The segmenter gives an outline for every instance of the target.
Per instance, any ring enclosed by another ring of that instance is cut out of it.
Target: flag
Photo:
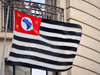
[[[82,33],[82,29],[80,25],[76,24],[60,22],[60,21],[49,20],[47,19],[43,19],[26,14],[23,13],[16,10],[15,11],[15,19],[14,26],[13,37],[12,44],[9,56],[7,60],[7,64],[18,65],[27,67],[40,69],[50,71],[65,71],[70,69],[71,68],[72,68],[74,57],[75,59],[77,49],[81,38]]]

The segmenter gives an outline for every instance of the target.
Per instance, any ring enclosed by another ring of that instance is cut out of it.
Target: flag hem
[[[72,66],[66,69],[60,70],[58,68],[56,71],[55,69],[50,69],[51,68],[41,67],[41,66],[36,66],[35,64],[34,67],[33,66],[30,66],[30,68],[36,68],[36,69],[45,70],[45,71],[60,72],[60,71],[67,71],[72,68]],[[30,64],[27,63],[23,63],[22,62],[20,63],[20,62],[15,62],[15,63],[14,62],[8,61],[9,63],[7,63],[11,65],[12,64],[12,65],[23,66],[23,67],[28,67],[28,69]],[[27,65],[26,64],[27,64]],[[28,66],[27,65],[28,65]]]

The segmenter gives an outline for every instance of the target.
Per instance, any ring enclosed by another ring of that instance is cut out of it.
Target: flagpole
[[[5,36],[4,41],[3,52],[1,64],[1,70],[0,75],[2,75],[3,64],[4,60],[5,49],[6,43],[6,37],[8,25],[8,21],[9,15],[9,10],[10,6],[8,6],[7,16],[6,23]]]

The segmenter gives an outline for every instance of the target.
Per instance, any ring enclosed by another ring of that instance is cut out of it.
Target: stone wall
[[[81,25],[83,29],[83,33],[81,41],[77,51],[77,55],[75,59],[73,64],[73,68],[71,70],[71,74],[69,75],[99,75],[100,73],[100,59],[99,61],[100,57],[100,0],[94,0],[96,1],[92,0],[68,0],[66,1],[70,4],[67,7],[67,14],[68,16],[66,20],[71,23],[81,24],[79,25]]]

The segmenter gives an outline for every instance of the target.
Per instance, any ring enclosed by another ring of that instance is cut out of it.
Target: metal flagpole
[[[2,75],[3,64],[4,58],[5,48],[6,44],[5,46],[6,42],[6,37],[8,25],[8,21],[9,15],[9,10],[10,6],[8,6],[7,16],[6,23],[5,36],[4,41],[3,52],[1,64],[1,70],[0,75]]]

